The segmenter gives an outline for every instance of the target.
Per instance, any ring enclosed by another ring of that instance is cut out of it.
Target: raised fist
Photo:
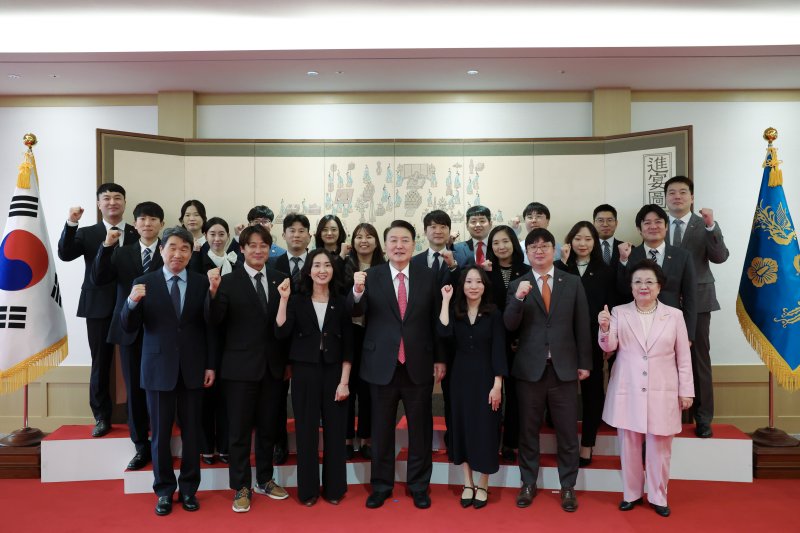
[[[104,246],[109,247],[114,246],[118,243],[122,234],[121,230],[109,229],[104,242]]]
[[[453,294],[453,289],[452,285],[447,284],[449,285],[446,285],[441,288],[441,292],[443,301],[445,304],[449,302]]]
[[[138,284],[133,286],[129,298],[134,302],[139,302],[146,294],[146,286],[143,284]]]
[[[84,212],[83,208],[79,206],[74,207],[70,207],[68,217],[69,222],[74,223],[78,223]]]
[[[631,251],[632,247],[631,243],[627,242],[623,242],[618,246],[620,257],[620,262],[624,263],[628,261]]]
[[[527,281],[522,281],[519,285],[516,292],[516,298],[521,300],[525,298],[530,292],[532,288],[531,282]]]
[[[291,294],[291,278],[285,278],[278,287],[278,291],[281,299],[288,299]]]
[[[366,272],[360,271],[354,273],[354,290],[356,293],[360,293],[364,292],[365,288],[365,283],[367,275]]]

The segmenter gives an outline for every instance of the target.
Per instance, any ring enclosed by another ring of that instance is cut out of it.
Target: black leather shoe
[[[620,502],[619,507],[619,511],[631,511],[637,505],[641,505],[644,499],[640,498],[630,502],[624,500]]]
[[[354,446],[351,444],[346,444],[346,458],[347,460],[351,460],[354,458],[355,454]]]
[[[151,461],[151,457],[149,453],[137,452],[127,465],[127,469],[133,471],[142,469],[144,467]]]
[[[159,496],[157,502],[155,509],[155,513],[160,516],[164,516],[170,514],[172,510],[172,496]]]
[[[183,509],[187,511],[192,512],[199,510],[199,503],[195,495],[180,495],[180,500],[182,504]]]
[[[373,491],[368,497],[366,501],[366,507],[372,509],[378,508],[382,506],[385,500],[392,496],[392,491]]]
[[[336,498],[328,498],[324,496],[323,497],[324,500],[332,505],[338,505],[341,501],[342,497]]]
[[[220,454],[219,457],[220,462],[224,464],[229,464],[229,458],[228,454]]]
[[[303,504],[307,507],[311,507],[316,504],[318,500],[318,496],[313,496],[313,497],[308,499],[308,500],[303,501]]]
[[[427,491],[413,491],[412,496],[415,507],[419,509],[428,509],[431,505],[431,501]]]
[[[274,465],[282,465],[286,463],[288,455],[287,447],[283,445],[276,445],[274,449],[273,456],[273,461]]]
[[[670,516],[671,512],[669,507],[667,506],[662,506],[656,505],[651,503],[650,506],[654,509],[657,514],[663,517],[667,517]]]
[[[712,438],[713,434],[711,427],[709,424],[702,423],[698,423],[695,429],[695,433],[697,437],[702,438]]]
[[[96,424],[92,431],[92,437],[97,438],[102,437],[106,435],[111,431],[111,427],[110,423],[106,421],[101,419],[102,420],[97,420]]]
[[[462,508],[466,508],[470,507],[473,503],[475,495],[475,487],[463,486],[462,489],[462,496],[460,499],[460,504]],[[469,498],[463,498],[463,492],[468,490],[472,492]]]
[[[517,497],[516,502],[517,507],[525,508],[531,505],[532,501],[536,495],[537,489],[535,485],[523,484]]]
[[[203,463],[207,465],[211,465],[215,464],[216,461],[214,456],[212,455],[209,456],[203,455],[201,457],[202,464]]]
[[[579,457],[579,467],[583,468],[589,466],[592,462],[592,458],[591,456],[588,458]]]
[[[476,491],[476,497],[473,502],[473,507],[476,509],[480,509],[486,506],[488,502],[488,490],[477,486]],[[477,491],[482,491],[485,495],[486,499],[482,500],[478,499],[477,495],[481,493]]]
[[[362,457],[367,460],[371,460],[372,458],[371,446],[368,444],[362,444],[359,451]]]
[[[570,488],[571,489],[561,489],[560,493],[561,501],[561,506],[564,511],[569,512],[574,512],[578,509],[578,504],[574,489]]]

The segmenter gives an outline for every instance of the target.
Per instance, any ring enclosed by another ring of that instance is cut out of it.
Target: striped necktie
[[[143,253],[142,261],[143,271],[147,273],[152,262],[151,253],[150,248],[144,248]]]

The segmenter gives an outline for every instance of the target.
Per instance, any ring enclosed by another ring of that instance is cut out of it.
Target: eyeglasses
[[[540,252],[544,252],[549,250],[552,246],[553,245],[549,243],[545,243],[547,244],[533,245],[533,244],[528,246],[527,249],[529,251]]]
[[[251,225],[257,225],[255,224],[262,225],[271,225],[272,221],[268,219],[264,218],[257,218],[259,219],[255,219],[250,222]]]
[[[597,224],[604,225],[609,224],[613,224],[617,220],[613,218],[597,218],[593,221]]]
[[[530,214],[525,217],[526,219],[535,220],[544,220],[547,218],[546,215],[542,214]]]

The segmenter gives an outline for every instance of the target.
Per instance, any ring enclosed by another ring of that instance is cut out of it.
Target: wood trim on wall
[[[145,95],[53,95],[31,96],[18,96],[12,95],[0,96],[0,107],[90,107],[113,106],[157,106],[157,95],[143,94]]]

